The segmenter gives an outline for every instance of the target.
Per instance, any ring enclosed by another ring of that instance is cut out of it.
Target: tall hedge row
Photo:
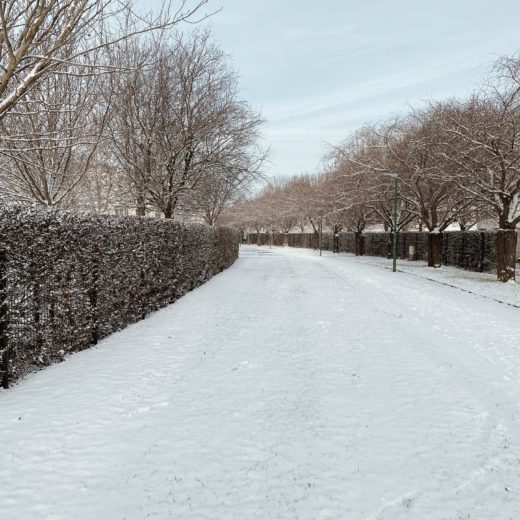
[[[3,304],[0,308],[0,379],[4,386],[28,372],[63,359],[67,354],[87,348],[106,336],[169,304],[232,264],[238,256],[238,233],[229,229],[217,229],[195,224],[186,225],[171,221],[134,217],[115,217],[56,212],[32,208],[10,207],[0,209],[0,288]]]
[[[495,270],[497,258],[495,241],[496,237],[496,231],[454,231],[443,233],[442,260],[444,265],[454,266],[469,270],[482,272]],[[409,246],[414,246],[417,260],[428,260],[428,232],[401,232],[398,236],[398,257],[403,259],[408,257]],[[369,256],[390,257],[392,237],[390,233],[378,232],[367,232],[362,234],[362,254]],[[286,242],[289,247],[319,248],[319,236],[314,233],[291,233],[287,235],[275,234],[272,243],[282,245]],[[347,232],[340,232],[339,237],[339,250],[343,252],[356,253],[355,233]],[[263,233],[259,235],[255,234],[248,234],[248,243],[262,245],[270,243],[271,235]],[[333,244],[332,233],[326,231],[321,238],[321,245],[324,250],[333,250]]]

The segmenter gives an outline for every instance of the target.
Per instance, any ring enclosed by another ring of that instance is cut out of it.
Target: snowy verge
[[[482,273],[464,270],[456,267],[444,266],[437,268],[428,267],[427,263],[422,261],[411,262],[404,260],[398,260],[397,271],[446,285],[456,289],[462,290],[509,305],[513,305],[520,308],[520,284],[516,282],[503,283],[498,281],[495,273]],[[392,260],[375,257],[356,257],[352,255],[348,255],[357,262],[392,270]],[[517,272],[517,278],[520,279],[520,272]]]
[[[410,261],[399,259],[397,263],[398,272],[418,277],[493,300],[520,308],[520,269],[517,269],[517,282],[500,283],[495,273],[481,273],[462,269],[457,267],[445,266],[438,268],[430,268],[425,261]],[[333,254],[329,251],[322,251],[322,258],[331,258],[338,262],[354,262],[391,271],[392,267],[392,259],[369,256],[356,256],[350,253]],[[283,255],[308,255],[319,258],[319,251],[308,249],[281,247],[273,247],[272,251],[276,253],[283,251]],[[269,246],[257,247],[261,251],[269,251]]]

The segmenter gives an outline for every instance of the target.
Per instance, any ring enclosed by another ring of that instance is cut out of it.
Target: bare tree
[[[453,101],[437,104],[437,109],[442,115],[445,128],[444,139],[445,152],[444,157],[452,166],[451,172],[453,181],[480,204],[486,206],[495,213],[499,230],[497,234],[497,264],[498,278],[502,281],[507,281],[515,277],[516,228],[520,220],[520,85],[516,60],[506,59],[499,61],[495,69],[495,79],[481,92],[462,102]]]
[[[75,73],[69,66],[65,75],[55,75],[44,78],[18,102],[17,106],[0,119],[1,145],[0,153],[3,158],[0,181],[6,194],[15,200],[32,201],[50,207],[73,207],[78,188],[91,166],[98,146],[101,141],[109,104],[101,105],[97,100],[99,75]],[[82,67],[82,71],[88,71],[87,67]]]
[[[148,41],[141,45],[122,45],[117,59],[121,64],[126,60],[146,64],[153,55],[154,59],[149,66],[143,66],[136,74],[116,76],[111,89],[122,101],[114,110],[115,115],[110,124],[114,151],[122,168],[128,171],[131,188],[135,195],[139,215],[143,214],[147,205],[160,210],[166,218],[173,218],[176,208],[207,205],[203,215],[214,222],[233,193],[252,176],[258,176],[265,155],[257,149],[258,128],[262,121],[246,104],[238,99],[236,74],[229,68],[225,55],[211,40],[209,31]],[[216,188],[211,198],[203,196],[212,185]]]
[[[206,4],[208,0],[201,0],[192,5],[185,0],[175,3],[165,2],[159,15],[144,16],[135,14],[130,3],[123,0],[16,0],[0,3],[0,119],[45,78],[62,70],[64,65],[83,65],[83,58],[97,51],[129,38],[155,30],[167,28],[189,19]],[[99,68],[110,69],[110,64],[102,63]]]
[[[386,129],[384,140],[389,169],[398,174],[400,186],[399,196],[406,202],[411,214],[429,231],[428,264],[433,267],[441,266],[442,240],[442,232],[450,225],[457,221],[459,217],[475,205],[475,197],[460,188],[449,173],[450,166],[444,158],[445,149],[442,140],[442,117],[432,108],[422,110],[417,110],[404,118],[394,120]]]
[[[312,183],[310,175],[302,174],[286,180],[283,192],[284,198],[283,203],[284,211],[295,221],[295,225],[302,233],[306,231],[307,226],[310,225],[309,216],[309,202],[312,196]]]
[[[77,189],[75,193],[73,205],[74,209],[100,214],[106,214],[115,213],[121,215],[127,215],[129,206],[131,208],[132,200],[128,196],[123,178],[123,172],[113,163],[111,154],[106,145],[106,140],[99,146],[90,166]]]
[[[325,174],[328,187],[328,197],[332,202],[332,208],[327,218],[332,226],[336,235],[342,229],[355,233],[355,255],[362,255],[364,250],[363,243],[363,233],[367,226],[375,222],[376,214],[368,202],[370,198],[370,177],[358,171],[357,165],[346,159],[345,148],[333,148],[327,156],[328,166]]]
[[[208,225],[215,226],[224,210],[231,205],[243,199],[256,181],[263,180],[261,169],[266,156],[264,151],[258,149],[254,143],[250,147],[246,142],[237,143],[237,148],[243,148],[222,161],[221,169],[216,167],[208,170],[198,185],[188,196],[193,213],[201,216]]]
[[[157,131],[163,119],[163,107],[157,94],[158,82],[163,71],[163,60],[158,54],[161,47],[161,38],[151,38],[146,40],[125,40],[110,50],[111,61],[122,72],[110,75],[107,87],[104,91],[105,98],[114,97],[118,100],[108,123],[108,130],[110,146],[115,162],[122,173],[125,195],[135,206],[137,216],[146,215],[148,189],[154,160],[157,156]]]
[[[387,144],[392,128],[390,124],[376,126],[365,126],[357,131],[341,145],[336,148],[338,159],[348,166],[351,185],[357,177],[362,189],[360,195],[364,198],[361,216],[366,215],[370,217],[371,222],[379,222],[385,229],[397,234],[409,226],[415,217],[413,210],[408,201],[402,197],[398,197],[397,216],[394,227],[394,189],[396,178],[399,174],[395,169]],[[391,251],[391,239],[388,243],[389,255]]]

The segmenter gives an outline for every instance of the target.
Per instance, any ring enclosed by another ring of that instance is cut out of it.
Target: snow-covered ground
[[[520,309],[406,273],[392,273],[373,260],[279,248],[273,249],[244,246],[236,264],[175,304],[103,341],[97,348],[74,355],[64,363],[27,377],[19,386],[0,395],[0,519],[12,520],[271,519],[368,519],[518,520],[520,509]],[[472,278],[473,293],[494,284]],[[441,269],[431,276],[441,276],[449,270]],[[512,294],[520,286],[509,284]]]
[[[404,260],[398,260],[397,269],[401,272],[424,278],[475,294],[520,308],[520,268],[516,272],[517,282],[497,283],[497,273],[479,273],[448,266],[433,269],[428,267],[426,262],[421,261],[411,262]],[[378,257],[357,257],[347,255],[359,262],[392,270],[392,260]],[[344,254],[342,254],[334,258],[344,258]]]

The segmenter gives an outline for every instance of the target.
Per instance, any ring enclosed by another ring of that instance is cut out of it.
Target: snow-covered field
[[[469,283],[482,297],[422,278],[423,274],[391,273],[377,260],[274,248],[243,247],[238,263],[173,305],[103,341],[97,348],[74,355],[64,363],[28,377],[17,387],[0,395],[0,519],[9,520],[275,519],[368,519],[519,520],[520,511],[520,309],[490,299],[501,289],[481,275],[472,275]],[[463,284],[451,270],[423,270],[425,275]],[[509,298],[518,298],[519,284],[508,284]]]

